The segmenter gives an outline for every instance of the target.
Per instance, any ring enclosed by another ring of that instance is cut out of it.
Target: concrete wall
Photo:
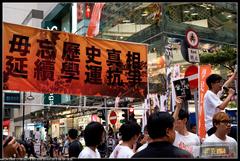
[[[6,22],[18,24],[21,24],[23,21],[27,16],[32,9],[37,9],[37,3],[3,3],[3,21]]]
[[[18,24],[22,24],[22,23],[27,16],[30,12],[32,9],[36,9],[44,11],[44,17],[50,13],[50,11],[59,3],[3,3],[3,22],[6,22]]]

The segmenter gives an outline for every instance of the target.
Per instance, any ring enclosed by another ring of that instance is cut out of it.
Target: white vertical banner
[[[172,72],[171,65],[173,57],[172,45],[170,44],[169,44],[165,46],[165,54],[166,70],[166,95],[167,111],[170,110],[171,110],[171,87],[172,89],[171,84]],[[169,110],[168,108],[169,106]]]
[[[155,108],[157,105],[160,110],[160,103],[158,98],[158,94],[156,93],[154,96]]]
[[[142,117],[142,132],[144,132],[144,128],[147,124],[147,108],[145,103],[142,103],[143,114]]]
[[[171,100],[171,94],[172,96],[171,91],[172,93],[171,88],[172,88],[171,84],[172,86],[171,81],[172,75],[171,77],[172,74],[171,67],[167,67],[166,71],[167,69],[166,75],[167,73],[167,84],[166,82],[167,87],[166,90],[167,88],[166,95],[165,93],[167,103],[166,104],[167,111],[170,110],[171,102],[170,104]]]
[[[145,104],[147,109],[151,108],[150,107],[150,99],[149,94],[147,94],[147,98],[145,100]]]
[[[173,88],[172,89],[172,113],[175,109],[174,106],[176,105],[176,101],[175,103],[176,98],[176,94],[173,82],[175,80],[174,78],[171,82]]]
[[[142,105],[143,110],[142,121],[142,133],[144,130],[144,128],[147,123],[147,119],[149,114],[150,106],[150,96],[151,95],[147,94],[147,98],[145,98],[144,103]]]
[[[116,97],[115,100],[115,107],[116,109],[119,105],[120,97]]]
[[[153,110],[155,110],[159,111],[160,109],[160,105],[158,97],[158,94],[150,94],[150,98],[153,102],[153,108],[152,106]]]
[[[77,30],[77,3],[72,3],[72,33],[75,33]]]
[[[166,103],[167,99],[166,95],[161,95],[160,97],[160,101],[161,105],[160,108],[161,106],[160,111],[166,112],[167,110]]]
[[[174,66],[173,73],[173,79],[181,78],[180,77],[180,65],[179,64],[175,64]]]
[[[171,82],[172,92],[171,97],[172,95],[172,112],[175,110],[174,107],[176,104],[175,102],[176,96],[175,88],[172,87],[174,87],[173,82],[174,81],[178,79],[180,79],[180,65],[179,64],[175,64],[173,68],[173,76]]]

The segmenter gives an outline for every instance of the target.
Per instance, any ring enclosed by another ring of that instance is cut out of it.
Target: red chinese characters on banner
[[[206,83],[206,79],[211,73],[211,65],[202,65],[200,66],[199,67],[199,85],[200,83],[199,92],[199,101],[198,118],[198,131],[200,138],[205,138],[206,134],[205,122],[204,105],[204,96],[206,92],[208,89],[208,87]]]
[[[147,45],[96,39],[93,38],[74,35],[62,32],[43,30],[25,26],[3,23],[3,28],[4,32],[3,37],[4,44],[3,49],[3,62],[4,84],[4,90],[29,91],[43,93],[51,93],[66,94],[98,96],[113,96],[138,97],[142,98],[146,96],[147,88]]]

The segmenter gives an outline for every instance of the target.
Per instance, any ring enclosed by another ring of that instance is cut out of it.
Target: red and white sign
[[[187,30],[186,34],[186,38],[189,45],[194,48],[197,48],[199,43],[199,38],[197,34],[194,30],[190,29],[188,30]]]
[[[194,65],[192,65],[188,67],[185,72],[185,77],[188,78],[190,89],[194,89],[198,88],[198,67]]]
[[[113,110],[110,114],[109,119],[111,124],[114,124],[112,125],[116,124],[117,120],[117,115]]]

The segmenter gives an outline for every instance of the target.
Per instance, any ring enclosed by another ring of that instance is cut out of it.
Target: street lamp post
[[[24,129],[25,115],[25,95],[26,95],[24,91],[23,93],[23,113],[21,114],[23,114],[22,118],[23,116],[22,127],[22,141],[24,141]]]
[[[23,114],[22,118],[23,116],[22,128],[23,126],[22,131],[22,139],[24,142],[25,135],[24,131],[25,117],[25,106],[26,92],[23,92],[23,113],[21,114]],[[27,100],[32,101],[30,100],[34,100],[34,98],[31,94],[31,91],[30,94],[27,98]]]

